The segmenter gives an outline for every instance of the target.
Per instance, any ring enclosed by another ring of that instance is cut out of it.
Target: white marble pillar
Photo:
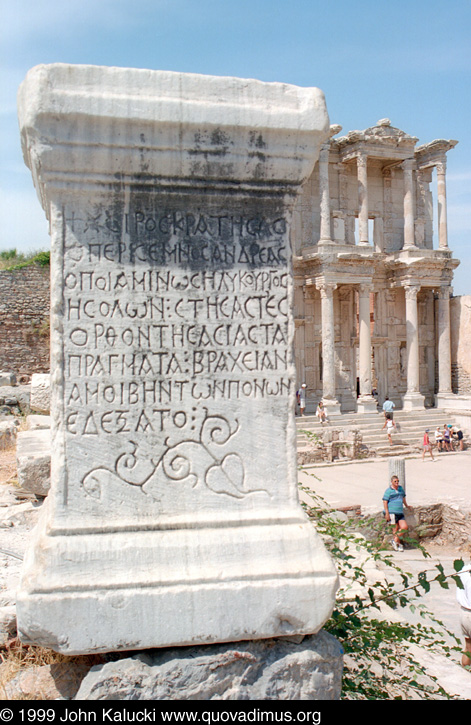
[[[440,407],[445,404],[444,398],[448,398],[452,392],[451,369],[450,317],[450,287],[446,286],[439,289],[437,306],[438,318],[438,370],[439,384],[438,393],[436,397],[436,406]]]
[[[327,142],[322,145],[320,151],[318,164],[319,170],[320,209],[320,234],[319,245],[332,245],[331,230],[330,198],[329,177],[329,158],[330,144]]]
[[[437,173],[437,190],[438,212],[438,227],[439,249],[448,249],[447,216],[446,182],[446,161],[444,160],[436,165]]]
[[[370,299],[370,293],[374,288],[370,285],[367,284],[359,286],[359,370],[360,394],[357,403],[357,413],[375,412],[377,408],[376,401],[371,394],[372,386],[372,374],[371,359],[372,355],[371,342]]]
[[[26,555],[16,597],[17,628],[22,641],[58,650],[68,655],[249,640],[317,632],[332,614],[338,577],[329,554],[299,504],[293,402],[295,390],[293,290],[290,237],[292,214],[301,187],[312,174],[320,145],[327,139],[329,119],[321,90],[251,80],[134,69],[54,64],[32,68],[19,91],[19,114],[23,152],[51,225],[51,488]],[[207,279],[220,280],[229,268],[239,279],[256,271],[274,280],[269,299],[256,295],[249,285],[236,286],[222,299]],[[225,340],[218,338],[224,304],[248,313],[224,324]],[[205,328],[211,349],[202,349],[193,332]],[[263,332],[272,327],[276,315],[280,337],[268,339]],[[238,356],[236,335],[243,335],[250,345]],[[157,291],[156,273],[160,272],[163,288]],[[233,360],[231,380],[227,376],[228,360]],[[256,140],[264,154],[253,154]],[[227,392],[223,402],[216,388]]]
[[[323,402],[328,413],[336,413],[340,412],[340,405],[336,397],[335,342],[334,309],[333,293],[338,285],[328,282],[323,281],[315,283],[321,294],[322,341],[322,353],[323,367],[322,371],[323,393]]]
[[[404,177],[404,249],[416,249],[414,227],[414,198],[413,175],[413,171],[414,159],[406,159],[402,165]]]
[[[419,377],[419,345],[417,296],[420,289],[420,285],[405,285],[406,313],[407,358],[407,391],[403,400],[403,406],[405,410],[419,409],[424,407],[424,396],[420,394]]]
[[[359,245],[369,245],[368,214],[368,195],[367,172],[367,155],[363,153],[357,156],[357,171],[358,179],[359,201]]]

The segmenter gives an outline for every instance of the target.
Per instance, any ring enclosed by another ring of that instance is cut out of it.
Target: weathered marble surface
[[[333,563],[298,504],[295,435],[291,252],[289,234],[292,210],[300,184],[311,172],[329,123],[321,91],[243,80],[124,69],[55,65],[32,69],[20,89],[19,108],[24,154],[50,222],[52,242],[51,405],[52,461],[51,490],[34,544],[27,558],[17,607],[21,638],[70,653],[247,639],[318,631],[330,613],[338,580]]]
[[[93,667],[85,677],[74,699],[81,700],[326,700],[340,700],[343,657],[343,651],[337,640],[322,630],[317,635],[306,637],[299,642],[289,640],[297,638],[271,639],[263,641],[233,643],[145,652],[139,655]]]

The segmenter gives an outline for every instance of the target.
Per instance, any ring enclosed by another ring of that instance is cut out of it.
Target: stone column
[[[406,481],[405,458],[394,457],[388,459],[388,478],[387,485],[390,485],[392,475],[393,476],[397,476],[399,479],[399,484],[403,487],[406,492]]]
[[[30,168],[51,227],[51,408],[52,424],[51,489],[25,563],[17,596],[18,630],[23,640],[70,654],[224,642],[317,632],[332,613],[338,579],[333,562],[299,504],[297,489],[293,291],[290,225],[299,190],[312,173],[320,146],[328,136],[328,118],[322,91],[282,84],[156,71],[56,64],[31,70],[19,91],[19,112],[24,156]],[[257,277],[270,280],[270,288],[257,286]]]
[[[336,378],[335,355],[335,341],[334,310],[333,293],[337,286],[336,284],[324,281],[316,282],[316,287],[320,290],[321,298],[322,333],[323,387],[323,403],[329,413],[340,413],[340,405],[336,397]]]
[[[361,413],[376,412],[377,408],[376,401],[371,393],[372,389],[372,378],[371,357],[372,353],[371,344],[370,299],[370,294],[373,289],[372,285],[360,285],[358,290],[359,298],[359,369],[360,395],[357,402],[357,412]]]
[[[420,289],[420,285],[405,285],[406,313],[407,357],[407,391],[403,400],[403,406],[405,410],[410,410],[424,407],[424,396],[420,394],[419,379],[419,345],[417,296]]]
[[[368,194],[367,171],[367,157],[365,153],[360,153],[357,157],[357,167],[359,198],[359,245],[369,245],[369,235],[368,222],[369,218],[368,205]]]
[[[446,399],[449,399],[452,392],[451,367],[450,319],[450,287],[446,286],[439,289],[438,296],[438,331],[438,370],[439,384],[438,393],[436,397],[436,403],[437,407],[446,406]]]
[[[331,231],[330,193],[329,182],[329,160],[330,144],[327,142],[321,146],[318,165],[319,169],[320,210],[320,234],[319,245],[327,245],[332,244]]]
[[[437,190],[438,212],[438,227],[439,249],[448,249],[447,215],[446,182],[446,159],[437,164]]]
[[[404,249],[415,249],[416,247],[415,240],[414,215],[414,198],[413,173],[414,159],[406,159],[402,165],[404,177]]]

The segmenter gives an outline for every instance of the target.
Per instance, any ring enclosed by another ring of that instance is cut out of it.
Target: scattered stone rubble
[[[337,459],[352,460],[364,457],[365,453],[364,447],[362,444],[362,435],[359,428],[354,427],[336,429],[331,427],[323,429],[321,437],[314,433],[306,446],[298,448],[298,465],[305,465],[320,462],[332,462]]]

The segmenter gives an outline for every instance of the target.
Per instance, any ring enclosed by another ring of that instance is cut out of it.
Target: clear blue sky
[[[30,173],[22,161],[16,113],[16,91],[28,69],[37,64],[59,62],[148,68],[244,77],[319,87],[325,92],[331,123],[340,123],[345,133],[353,129],[364,129],[383,117],[425,143],[437,138],[456,139],[460,142],[449,154],[447,181],[449,242],[455,256],[462,262],[455,275],[454,294],[471,294],[471,246],[471,2],[467,0],[398,0],[394,2],[377,0],[171,0],[4,0],[2,12],[0,80],[0,249],[16,248],[26,251],[50,246],[45,218],[35,194]]]

